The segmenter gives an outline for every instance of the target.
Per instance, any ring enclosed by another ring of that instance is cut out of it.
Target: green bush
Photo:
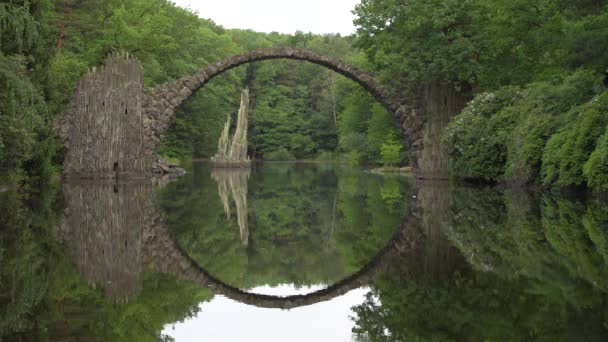
[[[480,179],[491,181],[512,180],[523,182],[539,181],[547,185],[555,184],[563,186],[584,184],[583,167],[608,122],[608,95],[603,89],[601,75],[585,70],[579,70],[565,77],[527,85],[525,89],[505,86],[494,92],[481,94],[474,98],[461,113],[454,118],[448,127],[445,139],[451,159],[451,171],[456,177]]]
[[[357,166],[361,163],[362,157],[361,153],[355,150],[352,150],[346,154],[346,159],[349,165],[353,166]]]
[[[554,183],[558,179],[559,175],[559,166],[560,162],[559,155],[560,149],[564,142],[565,138],[565,134],[561,133],[554,134],[547,142],[542,158],[541,179],[543,184],[548,185]]]
[[[295,158],[288,150],[283,147],[282,147],[275,150],[273,150],[269,152],[264,155],[264,160],[273,161],[284,161],[295,160]]]
[[[517,113],[508,108],[522,93],[518,87],[505,87],[493,93],[484,93],[475,97],[460,114],[456,116],[448,126],[445,139],[449,154],[452,160],[450,168],[453,174],[460,178],[472,178],[490,181],[500,179],[504,173],[507,157],[507,140],[513,128]]]
[[[530,114],[524,116],[513,131],[508,143],[507,163],[504,177],[507,179],[516,180],[526,183],[538,179],[542,163],[543,152],[548,140],[556,130],[557,122],[554,116],[550,114],[531,110],[530,112],[523,112]]]
[[[574,129],[570,128],[565,142],[560,151],[560,163],[559,178],[556,183],[563,186],[572,185],[579,185],[584,183],[583,170],[583,166],[595,148],[599,136],[603,133],[607,120],[606,113],[601,113],[595,109],[591,109],[578,113],[576,118],[578,125],[573,122]]]
[[[545,147],[541,172],[543,184],[548,185],[556,184],[560,186],[581,185],[585,184],[587,179],[583,172],[583,165],[588,161],[608,123],[608,93],[604,92],[582,105],[575,107],[563,116],[560,124],[562,128],[559,132],[552,136]],[[598,179],[598,173],[589,170],[588,172],[595,174],[594,178]]]
[[[601,75],[585,70],[579,70],[570,75],[544,82],[539,82],[527,85],[523,96],[514,103],[513,110],[520,113],[520,117],[509,139],[508,145],[507,168],[504,175],[505,179],[514,179],[526,182],[538,181],[541,171],[543,153],[548,140],[560,127],[564,127],[570,110],[574,107],[583,104],[593,98],[601,87]]]
[[[380,149],[382,164],[392,166],[401,163],[403,146],[396,136],[395,136],[389,132],[388,137],[385,142],[381,145]]]

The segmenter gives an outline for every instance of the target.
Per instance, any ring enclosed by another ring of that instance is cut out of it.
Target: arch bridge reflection
[[[65,181],[63,190],[66,206],[61,232],[70,255],[80,274],[91,286],[103,288],[107,297],[116,301],[125,301],[141,292],[144,267],[180,278],[210,289],[215,293],[245,304],[268,308],[290,309],[330,300],[356,288],[370,284],[378,273],[382,272],[389,263],[407,261],[414,273],[432,275],[463,265],[462,257],[447,241],[442,233],[448,209],[447,182],[418,183],[412,188],[410,204],[407,214],[386,245],[358,271],[323,289],[303,295],[275,296],[247,292],[223,282],[202,267],[186,253],[164,223],[159,209],[156,204],[155,191],[161,184],[142,181],[118,182]]]

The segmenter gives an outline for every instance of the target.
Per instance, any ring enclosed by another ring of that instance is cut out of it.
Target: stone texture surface
[[[447,84],[432,82],[421,87],[415,95],[393,94],[378,84],[373,74],[359,70],[336,59],[308,50],[292,48],[264,48],[246,52],[211,64],[193,75],[148,89],[142,87],[140,64],[126,55],[113,55],[109,57],[104,70],[86,75],[80,82],[69,109],[59,127],[59,135],[64,138],[68,150],[64,168],[64,176],[68,178],[107,178],[165,172],[157,154],[164,135],[174,117],[176,108],[213,78],[228,70],[247,63],[271,59],[289,59],[305,61],[321,65],[337,72],[359,84],[373,95],[393,116],[396,124],[400,129],[411,160],[414,174],[417,178],[441,179],[447,177],[447,154],[441,144],[441,139],[449,118],[464,108],[465,100]]]
[[[140,63],[126,54],[112,54],[107,59],[104,66],[98,70],[94,69],[85,75],[78,83],[68,109],[58,127],[60,137],[64,140],[67,151],[63,165],[65,178],[93,178],[97,179],[122,177],[129,178],[142,176],[150,167],[144,156],[144,129],[141,103],[142,97],[142,77]]]

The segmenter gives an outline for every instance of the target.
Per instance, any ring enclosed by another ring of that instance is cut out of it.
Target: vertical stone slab
[[[415,177],[425,179],[448,179],[448,157],[447,150],[442,143],[445,130],[451,118],[463,110],[466,104],[466,98],[449,84],[436,81],[425,85],[422,89],[420,98],[422,102],[421,104],[424,115],[424,124],[422,128],[422,145],[417,162],[418,171]]]
[[[63,178],[97,179],[127,177],[143,177],[148,170],[147,162],[143,154],[144,138],[144,131],[142,113],[142,91],[143,85],[141,67],[138,61],[127,54],[111,54],[106,60],[104,67],[98,70],[94,68],[79,81],[67,112],[59,128],[60,134],[66,141],[67,151],[64,162]]]

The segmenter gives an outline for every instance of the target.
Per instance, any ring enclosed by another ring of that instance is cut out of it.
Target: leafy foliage
[[[441,229],[444,234],[426,235],[426,246],[438,244],[446,237],[459,251],[458,255],[449,253],[448,247],[439,258],[426,248],[421,261],[410,254],[398,259],[374,283],[373,288],[364,303],[355,307],[355,335],[362,341],[438,340],[445,341],[470,340],[534,340],[538,339],[602,341],[608,334],[606,327],[608,284],[606,280],[606,243],[607,233],[604,228],[608,218],[603,199],[595,198],[585,201],[545,194],[540,197],[527,194],[521,191],[506,191],[495,189],[455,188],[449,194],[452,199],[448,217],[450,224],[439,227],[425,226],[426,230]],[[415,267],[420,263],[440,271],[434,276],[429,277],[429,271]]]
[[[383,164],[391,166],[400,163],[402,159],[402,152],[401,154],[403,148],[401,143],[397,139],[395,135],[389,133],[387,140],[381,145],[381,156]]]
[[[606,28],[608,5],[606,1],[569,2],[558,0],[543,1],[532,6],[526,1],[477,0],[457,1],[428,0],[398,1],[362,0],[355,10],[357,33],[353,44],[363,50],[373,68],[395,89],[409,89],[413,94],[424,85],[438,80],[449,83],[466,95],[470,93],[476,97],[451,123],[446,140],[452,158],[451,169],[454,176],[488,181],[531,182],[562,186],[589,185],[582,170],[604,129],[606,113],[603,108],[588,101],[605,91],[605,81],[608,64],[604,47],[608,36]]]
[[[601,79],[596,73],[580,70],[562,79],[531,84],[524,88],[504,87],[494,92],[479,95],[470,102],[463,112],[454,118],[448,127],[446,141],[452,161],[451,170],[457,176],[495,181],[541,182],[548,185],[554,184],[565,186],[585,184],[583,165],[587,162],[608,122],[606,118],[606,92],[602,90]]]
[[[596,148],[591,154],[589,158],[583,167],[583,173],[588,185],[592,188],[603,192],[608,191],[608,132],[605,132],[603,136],[600,138]]]
[[[246,246],[242,244],[236,220],[227,218],[220,202],[218,187],[208,174],[208,164],[193,163],[193,172],[171,184],[161,193],[160,201],[168,225],[181,244],[195,260],[213,275],[229,284],[242,288],[291,283],[299,286],[334,283],[358,270],[385,245],[401,220],[405,210],[409,182],[406,177],[397,181],[359,172],[344,170],[338,165],[279,163],[266,163],[254,170],[248,180],[248,211],[249,241]]]

